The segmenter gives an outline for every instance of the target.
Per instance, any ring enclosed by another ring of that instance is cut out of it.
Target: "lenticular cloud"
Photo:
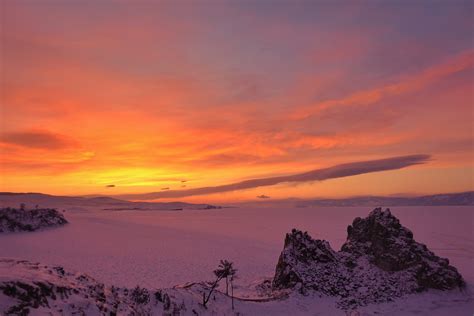
[[[203,195],[240,190],[273,185],[288,182],[288,183],[318,181],[351,176],[375,172],[399,169],[414,165],[423,164],[430,160],[430,155],[420,154],[416,155],[400,156],[383,159],[342,164],[326,168],[313,170],[306,172],[292,175],[271,177],[254,179],[223,185],[208,187],[195,188],[184,190],[170,190],[159,192],[155,192],[140,194],[132,194],[118,195],[119,198],[128,199],[147,200],[163,198],[175,198],[198,195]]]

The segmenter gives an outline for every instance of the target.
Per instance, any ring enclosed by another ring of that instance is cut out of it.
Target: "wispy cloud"
[[[383,159],[342,164],[327,168],[313,170],[303,173],[286,176],[271,177],[248,180],[219,186],[196,188],[184,190],[171,190],[164,192],[156,192],[141,194],[118,195],[117,197],[128,199],[147,200],[165,198],[176,198],[199,195],[203,195],[242,190],[266,186],[274,185],[287,182],[297,182],[320,181],[331,179],[351,176],[374,172],[399,169],[414,165],[423,164],[430,159],[429,155],[419,154],[421,155],[413,155],[387,158]]]
[[[0,135],[0,142],[11,145],[16,145],[25,147],[47,149],[61,149],[66,148],[71,146],[74,142],[62,135],[53,133],[46,131],[22,131],[18,132],[11,132],[5,133]]]
[[[457,72],[467,69],[472,68],[474,64],[474,51],[470,50],[459,55],[445,63],[440,65],[436,65],[410,77],[404,79],[398,82],[384,86],[363,91],[359,91],[346,97],[326,101],[299,108],[290,116],[294,119],[303,119],[321,112],[330,108],[337,107],[359,106],[379,103],[382,99],[409,93],[419,90],[445,77]]]

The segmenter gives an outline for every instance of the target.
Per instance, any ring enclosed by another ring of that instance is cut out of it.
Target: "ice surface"
[[[149,288],[166,287],[196,281],[210,280],[218,261],[223,258],[233,261],[239,270],[238,287],[242,287],[264,277],[272,277],[282,248],[285,234],[295,228],[306,230],[314,237],[328,240],[334,249],[339,249],[346,237],[346,228],[356,216],[365,217],[370,210],[365,207],[329,207],[320,208],[234,208],[211,210],[161,211],[104,211],[95,209],[67,210],[65,214],[70,224],[53,230],[0,236],[0,256],[30,260],[52,265],[59,265],[69,269],[88,274],[104,283],[122,286],[132,287],[138,284]],[[425,244],[439,256],[447,257],[466,279],[469,289],[474,283],[474,267],[473,207],[392,207],[392,212],[404,225],[414,232],[415,239]],[[442,310],[444,296],[433,299],[434,295],[422,294],[425,303],[413,308],[413,314],[418,309],[426,313],[428,309]],[[376,307],[390,314],[412,305],[405,303],[398,306],[388,304]]]
[[[232,259],[239,268],[241,281],[250,281],[258,277],[272,275],[282,247],[285,234],[295,227],[307,231],[314,237],[328,240],[334,249],[338,249],[345,240],[347,226],[357,216],[366,216],[369,210],[362,208],[249,209],[191,210],[182,212],[128,211],[117,212],[107,211],[76,211],[64,213],[70,224],[50,231],[2,236],[0,240],[1,255],[39,261],[43,263],[61,265],[85,272],[106,282],[112,281],[125,286],[132,286],[138,283],[148,286],[169,286],[190,281],[198,281],[209,278],[214,267],[221,258]],[[405,226],[414,232],[415,238],[443,257],[447,257],[460,271],[467,280],[474,280],[473,263],[474,254],[473,221],[473,207],[400,207],[392,210]]]

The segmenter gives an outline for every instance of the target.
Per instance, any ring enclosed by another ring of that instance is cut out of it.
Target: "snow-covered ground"
[[[334,249],[339,249],[346,237],[346,228],[356,216],[364,217],[372,210],[365,207],[329,207],[325,208],[231,208],[212,210],[161,211],[105,211],[93,208],[67,210],[65,214],[69,224],[59,228],[39,232],[8,234],[0,237],[0,257],[11,257],[39,262],[50,265],[59,265],[69,270],[85,273],[109,285],[132,287],[138,284],[147,288],[169,287],[178,284],[212,279],[212,272],[221,258],[233,261],[238,269],[237,294],[249,284],[264,277],[272,277],[283,245],[285,234],[293,228],[306,230],[314,237],[328,240]],[[470,207],[450,207],[392,207],[392,213],[399,218],[402,224],[412,230],[417,241],[424,243],[439,256],[447,257],[466,279],[469,289],[474,286],[474,209]],[[435,309],[439,315],[449,312],[453,315],[472,315],[474,308],[471,301],[457,298],[450,294],[424,293],[417,297],[364,309],[360,311],[378,311],[384,314],[432,314]],[[300,314],[318,315],[317,306],[304,299],[300,303]],[[285,315],[285,303],[264,303],[269,307],[277,304]]]

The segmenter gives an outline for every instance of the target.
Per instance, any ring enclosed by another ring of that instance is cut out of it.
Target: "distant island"
[[[34,231],[46,228],[64,225],[68,223],[64,216],[55,209],[48,209],[50,208],[42,209],[37,208],[31,209],[25,209],[24,203],[19,209],[7,207],[5,208],[0,208],[0,233],[13,232]]]

